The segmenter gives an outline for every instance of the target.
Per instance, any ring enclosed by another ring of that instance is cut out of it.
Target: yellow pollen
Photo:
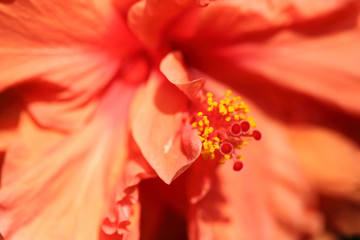
[[[228,109],[229,114],[230,113],[234,113],[235,111],[235,107],[233,106],[229,106]]]
[[[220,142],[220,139],[217,137],[213,137],[213,140],[217,142]]]
[[[201,117],[202,115],[203,117],[203,113],[202,112],[198,112],[198,114],[197,115]]]
[[[255,119],[253,117],[249,116],[247,119],[247,121],[251,124],[249,125],[253,128],[257,128],[256,127]]]
[[[208,126],[209,126],[210,123],[207,117],[208,116],[203,116],[203,120],[205,125]]]
[[[228,117],[227,116],[225,120],[227,121],[230,121],[231,119],[231,117],[229,116]]]
[[[231,100],[229,99],[231,98],[226,98],[225,101],[225,105],[228,105],[226,106],[230,105]]]
[[[232,91],[231,90],[227,90],[226,93],[225,97],[226,96],[228,99],[232,93]]]
[[[225,106],[224,105],[220,103],[219,108],[219,113],[222,115],[226,115],[227,114],[227,110]]]

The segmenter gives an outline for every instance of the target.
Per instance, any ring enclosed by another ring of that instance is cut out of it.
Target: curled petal
[[[102,232],[102,237],[100,238],[105,240],[110,239],[138,239],[140,234],[139,232],[140,214],[140,206],[138,192],[138,185],[142,179],[144,179],[157,176],[152,169],[144,159],[139,155],[137,159],[129,159],[125,164],[123,175],[117,186],[118,191],[115,196],[114,202],[110,205],[110,209],[103,221],[101,226]]]
[[[199,99],[199,94],[203,88],[206,79],[201,78],[191,81],[184,66],[182,57],[181,52],[172,52],[167,55],[163,59],[160,64],[160,68],[161,72],[165,75],[170,82],[177,86],[180,90],[184,92],[190,100],[195,101]]]
[[[137,96],[137,103],[133,109],[135,114],[132,126],[134,138],[141,150],[144,156],[157,173],[162,180],[169,183],[187,169],[195,159],[199,156],[201,148],[201,143],[197,136],[192,133],[188,134],[190,138],[187,143],[191,145],[191,151],[183,150],[182,132],[184,121],[184,114],[187,110],[187,97],[173,85],[165,80],[158,74],[155,73],[151,75],[149,80],[143,91],[139,92]],[[187,131],[187,127],[183,130]]]

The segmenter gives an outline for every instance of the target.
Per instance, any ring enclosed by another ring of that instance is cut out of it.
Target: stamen
[[[217,100],[215,96],[211,93],[207,93],[206,96],[202,96],[199,109],[200,111],[193,115],[191,126],[199,131],[199,137],[203,144],[201,154],[204,159],[217,159],[219,163],[223,163],[228,160],[233,159],[233,171],[240,171],[243,167],[242,157],[240,154],[241,149],[248,144],[248,140],[252,138],[256,140],[261,140],[261,132],[255,129],[256,126],[254,118],[246,115],[250,112],[248,105],[241,101],[241,97],[231,97],[231,92],[229,89],[226,93],[224,98]]]

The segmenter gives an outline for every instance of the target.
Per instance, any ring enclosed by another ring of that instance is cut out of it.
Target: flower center
[[[248,105],[241,101],[241,97],[231,97],[231,92],[229,89],[224,97],[218,101],[215,101],[212,93],[207,93],[202,100],[200,110],[192,120],[192,127],[199,131],[199,137],[202,142],[202,149],[201,153],[203,158],[208,159],[218,159],[220,163],[224,163],[225,160],[232,159],[234,171],[240,171],[243,167],[242,157],[240,153],[240,149],[248,144],[249,139],[261,140],[261,132],[255,129],[255,120],[251,117],[246,115],[249,113],[249,109]]]

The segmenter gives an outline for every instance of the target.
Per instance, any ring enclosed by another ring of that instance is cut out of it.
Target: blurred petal
[[[166,49],[166,43],[162,42],[163,34],[167,27],[174,21],[183,13],[192,7],[199,6],[205,6],[210,2],[207,0],[150,0],[147,1],[143,0],[133,5],[129,11],[128,18],[129,25],[131,29],[143,43],[152,48],[161,47],[161,51]]]
[[[37,239],[41,240],[54,239],[97,239],[104,204],[112,194],[111,192],[122,168],[127,152],[126,134],[127,130],[127,109],[135,89],[124,84],[114,83],[105,94],[96,116],[87,126],[72,134],[62,134],[40,128],[25,114],[22,115],[19,132],[19,138],[10,148],[6,155],[3,172],[2,188],[0,194],[1,217],[0,222],[0,231],[7,240],[18,240]]]
[[[360,220],[359,216],[360,208],[360,161],[360,151],[359,146],[342,135],[329,129],[302,127],[292,129],[292,139],[296,150],[301,160],[301,165],[313,185],[319,193],[331,199],[325,203],[325,208],[328,212],[330,216],[330,221],[334,226],[344,234],[352,234],[359,233],[359,228]]]
[[[226,23],[218,27],[218,31],[210,35],[201,31],[214,30],[213,22],[218,22],[210,18],[204,19],[194,40],[190,42],[175,42],[186,50],[184,54],[189,62],[203,71],[213,75],[228,75],[251,74],[259,76],[264,83],[269,83],[307,94],[328,104],[349,112],[360,113],[357,94],[359,90],[359,81],[360,71],[356,64],[360,60],[359,45],[360,35],[358,25],[358,21],[360,5],[355,1],[328,1],[334,3],[327,6],[335,11],[324,11],[328,13],[318,18],[308,19],[295,24],[288,24],[280,28],[265,28],[260,31],[250,26],[248,31],[255,31],[251,34],[237,33],[231,33],[231,42],[221,43],[222,36],[227,36],[228,30],[238,27],[248,27],[250,24],[237,24],[242,21],[232,21],[231,25]],[[216,8],[216,4],[204,9],[204,17],[212,7]],[[242,12],[235,12],[234,16],[243,16]],[[225,22],[233,16],[229,13],[227,18],[223,18]],[[219,12],[214,11],[215,16],[224,16]],[[246,79],[238,79],[245,84],[249,84]],[[210,37],[215,41],[207,41]],[[275,4],[274,9],[278,9]],[[211,24],[211,29],[207,26]]]
[[[196,41],[200,39],[204,45],[216,46],[223,42],[232,42],[241,39],[247,39],[247,34],[254,34],[269,31],[281,27],[288,27],[289,25],[320,18],[329,14],[332,14],[338,10],[350,5],[355,5],[357,1],[325,0],[315,1],[309,0],[260,0],[256,1],[238,0],[222,0],[208,6],[195,13],[191,12],[183,18],[181,18],[176,30],[171,29],[175,34],[174,42],[179,40],[177,38],[190,37],[183,33],[187,30],[179,28],[198,28],[191,31]],[[193,44],[194,39],[190,40]]]
[[[198,137],[192,129],[186,128],[182,129],[184,122],[185,113],[188,111],[187,106],[187,97],[173,85],[165,80],[158,74],[154,73],[150,77],[144,89],[137,94],[137,104],[134,108],[135,114],[132,126],[134,138],[141,150],[144,156],[162,180],[169,184],[174,179],[187,169],[194,160],[199,156],[201,148],[201,141],[189,140],[188,143],[193,144],[192,151],[184,151],[181,130],[192,132],[186,133],[190,139],[198,139]]]
[[[313,185],[322,193],[331,196],[344,197],[352,200],[356,200],[360,202],[360,180],[358,176],[360,175],[360,163],[358,160],[360,157],[360,151],[359,147],[344,136],[332,130],[313,127],[299,127],[292,130],[292,137],[295,149],[296,149],[301,161],[302,166],[312,182]]]
[[[358,102],[359,98],[357,94],[360,90],[359,80],[360,72],[356,64],[360,59],[360,49],[359,45],[360,37],[358,29],[353,29],[325,35],[307,36],[292,32],[284,32],[266,41],[240,44],[201,51],[202,54],[197,56],[191,61],[196,63],[200,69],[218,77],[225,76],[237,76],[237,80],[231,83],[247,86],[255,84],[244,78],[249,75],[257,76],[258,84],[271,84],[275,87],[281,87],[307,95],[331,107],[353,114],[360,115],[360,108]],[[244,79],[238,78],[243,75]]]
[[[0,20],[2,24],[0,31],[0,76],[1,80],[0,90],[25,82],[32,82],[26,86],[23,94],[28,105],[28,110],[37,123],[45,127],[55,128],[65,131],[76,129],[84,124],[92,114],[96,106],[96,102],[92,101],[95,95],[99,93],[118,72],[124,61],[137,50],[137,44],[119,17],[115,17],[114,7],[107,1],[64,1],[54,4],[43,2],[26,0],[0,5]],[[127,44],[127,48],[118,48],[118,44]]]
[[[246,45],[240,46],[236,49],[226,50],[230,53],[238,56],[232,60],[237,61],[237,66],[262,75],[266,77],[275,84],[281,85],[311,96],[315,98],[333,105],[342,109],[353,113],[360,114],[360,108],[357,103],[359,98],[358,93],[360,89],[360,85],[358,80],[360,77],[360,71],[356,64],[360,59],[360,48],[358,43],[360,40],[360,35],[358,30],[354,30],[320,37],[310,38],[296,34],[288,33],[284,33],[273,40],[261,45]]]

